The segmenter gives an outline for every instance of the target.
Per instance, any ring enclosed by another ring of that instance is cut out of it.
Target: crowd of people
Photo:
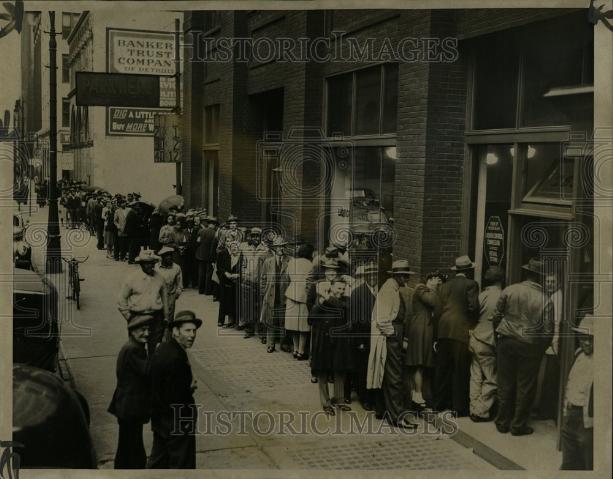
[[[474,422],[494,421],[498,432],[521,436],[533,433],[530,421],[533,409],[553,411],[558,405],[543,406],[542,401],[558,401],[545,394],[535,403],[539,369],[545,356],[558,349],[559,323],[556,313],[557,278],[547,274],[542,262],[534,258],[523,266],[524,281],[504,287],[504,271],[495,265],[484,273],[484,289],[473,279],[474,264],[468,256],[459,256],[450,268],[453,276],[435,270],[420,277],[405,260],[375,253],[371,257],[338,239],[319,252],[309,243],[264,232],[258,227],[242,228],[240,219],[232,214],[222,226],[216,218],[197,210],[143,213],[138,194],[110,198],[98,192],[86,197],[84,221],[98,237],[98,247],[114,260],[140,264],[140,268],[123,282],[117,306],[126,319],[131,338],[118,359],[118,386],[109,411],[119,417],[120,432],[116,468],[145,467],[141,425],[151,418],[154,431],[154,445],[149,467],[195,467],[195,446],[188,426],[183,435],[170,435],[172,404],[192,405],[195,386],[184,351],[191,346],[202,321],[189,311],[174,313],[178,297],[189,287],[219,303],[218,328],[242,330],[245,338],[257,338],[269,354],[281,350],[310,365],[311,379],[318,389],[322,409],[331,416],[350,410],[354,391],[361,406],[395,427],[416,430],[418,415],[425,411],[452,411],[459,417],[467,416]],[[562,433],[563,469],[591,469],[592,393],[593,384],[592,355],[593,317],[587,316],[576,330],[582,340],[567,383]],[[149,415],[134,417],[117,408],[118,395],[127,394],[125,407],[134,400],[130,392],[135,384],[149,389]],[[127,362],[127,354],[134,354],[137,360]],[[74,224],[70,207],[68,225]],[[150,378],[145,386],[143,374]]]

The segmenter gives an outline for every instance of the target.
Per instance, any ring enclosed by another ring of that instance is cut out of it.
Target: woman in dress
[[[285,326],[286,331],[291,335],[293,343],[293,356],[298,360],[302,360],[306,359],[305,349],[310,328],[308,324],[307,292],[308,288],[308,280],[313,268],[312,260],[314,248],[308,244],[303,244],[298,247],[295,257],[289,260],[287,269],[289,276],[289,285],[285,293],[286,299]]]
[[[238,242],[227,243],[227,248],[221,251],[217,258],[217,271],[220,282],[220,305],[218,319],[218,326],[227,327],[232,327],[236,325],[235,319],[236,315],[237,292],[236,285],[239,277],[240,259],[240,251]],[[226,315],[230,321],[224,325]]]
[[[421,408],[426,407],[426,402],[423,396],[423,389],[424,375],[434,367],[433,348],[433,317],[438,306],[438,300],[437,291],[440,285],[447,280],[447,276],[437,271],[427,274],[425,284],[418,284],[413,295],[413,309],[414,313],[409,324],[405,335],[408,343],[405,360],[405,365],[413,370],[412,377],[413,381],[412,396],[412,401]]]

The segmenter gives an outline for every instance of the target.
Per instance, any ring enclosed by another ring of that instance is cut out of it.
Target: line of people
[[[553,281],[545,272],[543,263],[533,258],[523,268],[525,281],[503,288],[504,271],[494,266],[486,272],[483,292],[472,278],[474,263],[466,256],[459,257],[451,268],[453,279],[438,271],[430,272],[420,283],[406,260],[395,260],[385,272],[386,281],[381,281],[382,263],[376,257],[353,256],[353,249],[338,241],[316,254],[312,246],[300,241],[289,242],[277,235],[262,235],[261,228],[242,229],[234,216],[220,229],[216,218],[205,217],[206,226],[197,229],[192,264],[197,264],[197,286],[201,294],[209,294],[219,301],[218,327],[243,329],[245,339],[257,335],[268,353],[275,353],[278,344],[298,361],[309,360],[312,382],[318,384],[322,409],[330,415],[349,410],[354,389],[362,406],[397,427],[416,429],[415,414],[423,410],[450,411],[478,422],[495,420],[498,432],[521,436],[534,432],[528,424],[534,404],[539,368],[546,352],[558,341],[552,293],[543,286]],[[174,222],[177,215],[170,216],[166,227],[159,227],[160,266],[146,266],[157,261],[153,250],[143,250],[139,256],[142,271],[127,280],[120,297],[120,311],[155,316],[148,342],[150,352],[162,341],[166,324],[172,324],[174,304],[185,286],[185,264],[177,265],[177,227]],[[587,412],[579,431],[576,421],[565,435],[584,442],[591,431],[587,413],[591,410],[591,374],[584,374],[578,387],[569,380],[570,389],[579,388],[571,405]],[[155,283],[156,295],[143,293]],[[156,297],[154,304],[140,299]]]

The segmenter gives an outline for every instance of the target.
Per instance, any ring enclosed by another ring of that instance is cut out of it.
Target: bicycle
[[[86,262],[89,256],[88,256],[83,260],[78,260],[73,257],[69,259],[62,257],[62,260],[68,264],[69,270],[69,283],[71,290],[71,295],[67,296],[68,299],[76,300],[76,304],[78,311],[80,308],[80,282],[85,280],[79,277],[78,264]]]

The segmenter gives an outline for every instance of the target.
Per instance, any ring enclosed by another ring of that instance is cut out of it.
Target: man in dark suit
[[[194,469],[196,464],[195,441],[197,414],[193,393],[196,388],[186,350],[192,346],[196,336],[197,329],[202,325],[202,321],[192,311],[180,311],[170,324],[172,336],[168,341],[160,344],[151,361],[152,395],[152,428],[154,435],[152,449],[148,467],[152,469]]]
[[[372,313],[378,290],[377,280],[378,276],[378,270],[374,262],[358,266],[355,273],[356,280],[362,280],[361,284],[350,293],[349,310],[353,340],[353,349],[356,367],[352,380],[356,388],[360,402],[366,411],[372,410],[374,406],[374,390],[366,389],[366,381],[370,348],[371,324]]]
[[[457,272],[455,277],[442,285],[439,290],[440,300],[440,311],[434,311],[438,318],[435,322],[435,334],[436,370],[434,394],[434,409],[439,412],[448,409],[454,410],[459,417],[467,416],[469,412],[469,388],[471,356],[468,349],[469,337],[469,332],[477,323],[480,309],[478,283],[466,276],[472,276],[474,264],[467,255],[456,258],[455,265],[451,269]]]
[[[211,278],[213,270],[213,265],[216,255],[216,248],[217,244],[216,237],[217,219],[214,217],[207,217],[207,227],[200,230],[198,234],[196,250],[195,251],[195,257],[198,262],[198,288],[200,294],[213,295],[213,283]]]
[[[144,469],[146,462],[146,455],[143,440],[143,425],[149,421],[150,415],[150,394],[151,389],[149,373],[148,353],[146,347],[149,334],[149,327],[153,319],[152,315],[143,314],[134,316],[128,321],[129,340],[122,348],[118,356],[116,369],[117,385],[111,402],[108,408],[108,412],[116,416],[119,424],[119,435],[117,449],[114,464],[115,469]]]

